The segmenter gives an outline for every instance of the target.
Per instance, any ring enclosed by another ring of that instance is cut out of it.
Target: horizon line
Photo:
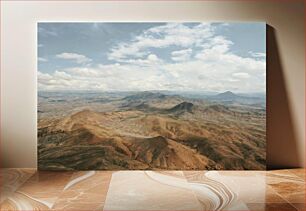
[[[233,91],[229,90],[223,91],[193,91],[185,90],[187,91],[171,90],[39,90],[36,92],[98,92],[96,93],[101,92],[183,92],[206,93],[226,93],[224,92],[240,93],[244,94],[251,93],[262,93],[266,94],[266,90],[264,91],[252,91],[248,92],[238,91]]]

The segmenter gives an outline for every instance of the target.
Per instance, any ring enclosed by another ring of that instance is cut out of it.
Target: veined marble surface
[[[305,210],[305,169],[299,169],[268,171],[81,171],[61,172],[39,171],[32,169],[1,169],[0,173],[1,183],[1,210],[278,210]]]

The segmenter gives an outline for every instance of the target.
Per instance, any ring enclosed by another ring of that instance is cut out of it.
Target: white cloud
[[[153,62],[160,60],[158,58],[155,54],[151,54],[146,58],[150,61],[154,61]]]
[[[141,66],[149,66],[160,65],[164,62],[154,54],[150,54],[144,59],[129,59],[122,61],[123,63],[127,64],[131,64]]]
[[[253,57],[266,57],[266,53],[258,52],[249,51],[248,53]]]
[[[225,54],[229,51],[230,47],[233,43],[229,40],[222,36],[214,36],[216,37],[209,38],[206,42],[201,45],[202,47],[202,49],[195,57],[199,59],[209,60],[213,59],[217,59],[221,57],[221,56]]]
[[[192,52],[192,49],[190,48],[186,49],[180,50],[179,51],[175,51],[171,52],[172,58],[172,60],[177,61],[185,61],[189,60]]]
[[[237,78],[245,79],[250,78],[250,77],[249,73],[241,72],[236,72],[238,73],[234,73],[231,75]]]
[[[170,46],[189,47],[193,45],[200,45],[203,40],[212,36],[213,34],[213,27],[209,24],[199,24],[195,26],[187,26],[183,24],[173,23],[168,24],[151,28],[145,31],[141,34],[137,36],[131,41],[127,43],[119,43],[116,47],[112,48],[110,53],[108,54],[108,58],[111,60],[121,61],[129,57],[142,57],[150,53],[146,50],[149,48],[165,48]]]
[[[53,78],[52,77],[51,75],[47,73],[43,73],[39,71],[38,72],[38,79],[41,81],[47,81]]]
[[[73,78],[72,77],[71,75],[66,73],[67,72],[59,71],[54,71],[56,72],[52,75],[57,78],[69,80]]]
[[[81,89],[111,91],[124,91],[133,90],[137,91],[146,90],[166,90],[195,91],[224,91],[229,90],[243,92],[256,91],[261,91],[265,90],[265,78],[263,74],[265,70],[258,61],[253,60],[247,61],[237,59],[232,61],[207,62],[197,59],[173,63],[162,63],[158,65],[144,65],[139,62],[120,64],[113,64],[105,65],[101,64],[94,67],[79,67],[62,69],[57,71],[51,75],[41,75],[39,78],[40,84],[46,89],[56,89],[77,90]],[[243,72],[237,72],[242,69],[239,67],[243,65]],[[221,59],[226,57],[222,55]],[[236,62],[239,62],[235,65],[232,65]],[[56,85],[54,81],[58,81]],[[250,63],[255,62],[255,64]]]
[[[41,62],[47,62],[48,60],[46,58],[38,57],[38,61]]]
[[[44,47],[44,45],[42,44],[38,44],[38,48]]]
[[[83,55],[74,53],[68,53],[64,52],[66,53],[57,54],[56,57],[57,58],[68,60],[72,60],[79,64],[91,62],[92,60],[89,58]]]
[[[76,67],[72,68],[68,68],[61,71],[69,72],[68,73],[73,75],[77,77],[98,77],[99,75],[98,69],[99,71],[99,69],[90,68],[86,67]]]

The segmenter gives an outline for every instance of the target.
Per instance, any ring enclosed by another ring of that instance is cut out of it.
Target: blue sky
[[[117,91],[169,90],[176,91],[209,91],[220,92],[229,90],[235,92],[265,92],[266,50],[265,23],[38,23],[38,90],[84,90]]]

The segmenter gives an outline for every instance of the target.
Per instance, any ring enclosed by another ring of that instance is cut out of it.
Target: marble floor
[[[305,210],[305,169],[298,169],[266,171],[94,171],[60,172],[38,171],[34,169],[0,169],[1,187],[1,210],[96,210],[189,210],[273,210],[277,211],[288,210]]]

